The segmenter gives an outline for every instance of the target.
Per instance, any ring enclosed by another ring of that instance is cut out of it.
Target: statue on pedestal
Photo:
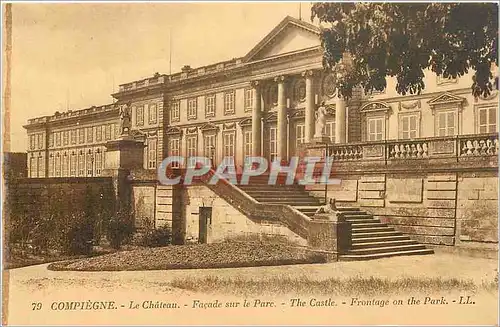
[[[323,101],[320,106],[318,108],[315,114],[316,121],[315,124],[315,131],[314,138],[322,138],[324,135],[324,129],[326,122],[327,108],[326,110],[325,104]]]
[[[120,107],[120,135],[128,135],[130,134],[131,122],[131,115],[129,106],[126,104]]]

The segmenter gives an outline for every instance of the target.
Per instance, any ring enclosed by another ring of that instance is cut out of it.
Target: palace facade
[[[286,159],[300,152],[300,145],[312,142],[315,130],[315,109],[324,102],[328,112],[324,133],[334,143],[344,143],[449,136],[498,132],[497,114],[498,102],[496,90],[489,98],[474,98],[471,94],[471,74],[454,79],[444,79],[429,72],[425,76],[425,91],[418,95],[400,96],[395,91],[395,81],[389,78],[386,91],[373,94],[365,94],[359,89],[348,102],[335,97],[335,74],[324,70],[322,64],[323,51],[320,43],[318,27],[291,17],[287,17],[244,56],[200,68],[183,67],[181,72],[169,75],[161,74],[121,85],[118,92],[112,95],[114,103],[30,119],[25,127],[29,138],[27,166],[29,177],[83,177],[100,176],[104,166],[107,142],[119,138],[119,107],[126,104],[131,108],[133,137],[144,141],[144,169],[154,170],[166,156],[178,155],[186,157],[197,156],[211,157],[216,163],[228,156],[233,157],[237,166],[243,166],[246,157],[252,155]]]

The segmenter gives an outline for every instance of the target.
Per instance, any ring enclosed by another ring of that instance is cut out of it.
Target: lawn
[[[89,271],[123,271],[146,270],[191,269],[245,267],[284,265],[326,262],[326,257],[322,254],[316,253],[304,248],[291,246],[285,243],[253,242],[231,242],[174,246],[175,245],[157,248],[146,248],[128,251],[121,251],[96,257],[88,258],[66,262],[60,262],[49,265],[49,269],[56,270]]]

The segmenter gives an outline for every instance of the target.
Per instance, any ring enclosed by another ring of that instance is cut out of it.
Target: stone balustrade
[[[328,145],[327,150],[328,156],[333,157],[334,161],[364,161],[375,160],[389,162],[387,161],[410,160],[446,159],[455,158],[457,161],[465,157],[477,157],[498,156],[498,133],[491,133],[489,134],[482,134],[464,135],[449,137],[442,137],[422,138],[410,140],[394,140],[341,144]],[[320,147],[316,146],[309,146],[309,151]]]

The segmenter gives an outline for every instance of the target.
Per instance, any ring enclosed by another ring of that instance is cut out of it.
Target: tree
[[[321,39],[324,50],[323,64],[326,69],[333,69],[340,62],[344,53],[349,53],[350,69],[337,76],[338,96],[351,97],[353,88],[361,86],[368,92],[375,90],[382,91],[386,86],[386,76],[395,77],[397,81],[396,90],[401,95],[420,93],[425,87],[423,80],[424,70],[429,69],[433,72],[446,78],[455,78],[466,74],[471,68],[474,72],[472,90],[474,96],[488,96],[494,88],[498,88],[498,81],[491,71],[492,64],[498,65],[497,49],[498,45],[498,6],[493,3],[315,3],[312,7],[311,21],[317,17],[322,24],[326,23],[330,27],[322,29]]]

